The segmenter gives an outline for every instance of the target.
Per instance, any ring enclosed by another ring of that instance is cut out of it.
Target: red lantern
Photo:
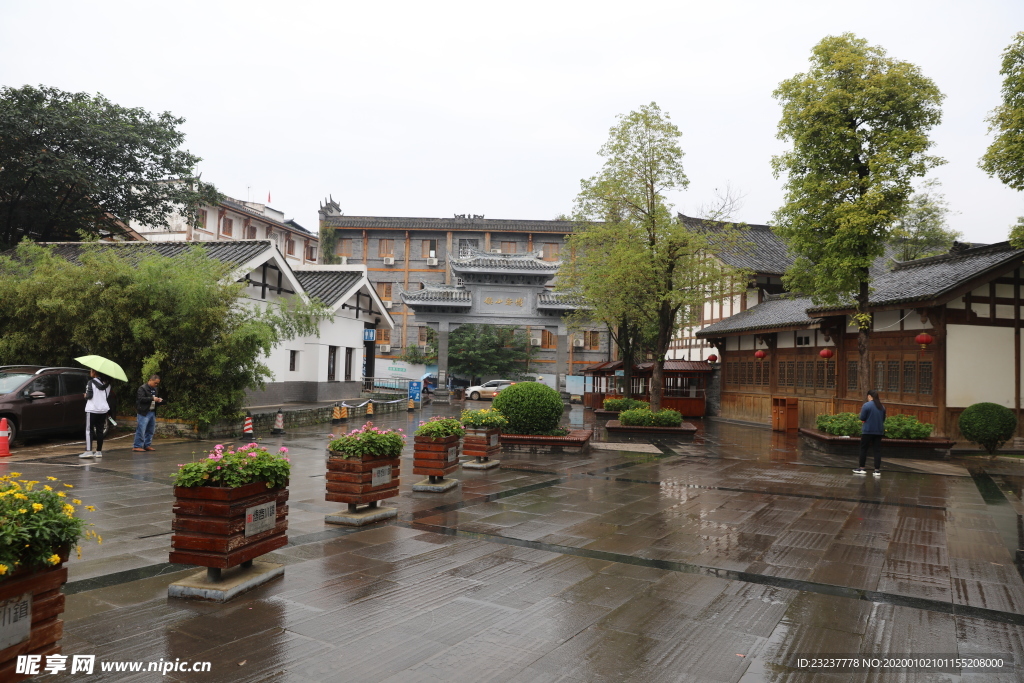
[[[767,354],[764,350],[757,350],[754,354],[755,358],[759,360],[761,360],[765,358]]]
[[[921,333],[915,337],[915,342],[920,345],[922,350],[926,350],[927,346],[933,342],[934,338],[930,334],[926,333]]]
[[[717,362],[718,358],[718,356],[714,354],[710,354],[707,359],[709,363],[713,363]]]
[[[827,360],[832,358],[834,356],[834,352],[829,348],[825,348],[819,351],[819,356],[823,359]]]

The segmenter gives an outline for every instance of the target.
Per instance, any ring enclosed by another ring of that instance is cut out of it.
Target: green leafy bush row
[[[908,415],[894,415],[886,418],[884,425],[886,438],[899,439],[924,439],[930,436],[933,429],[933,425],[921,422],[915,417]],[[858,413],[840,413],[834,415],[826,414],[818,415],[816,419],[816,426],[818,430],[832,435],[857,437],[861,435],[861,424]]]
[[[613,411],[624,411],[650,407],[649,403],[629,398],[612,398],[604,400],[603,405],[604,410]]]
[[[1012,438],[1017,428],[1017,420],[1013,410],[994,403],[984,402],[975,404],[967,408],[962,412],[958,422],[961,434],[970,441],[979,444],[990,454],[995,453],[1001,445]]]
[[[439,439],[455,436],[461,437],[465,434],[465,430],[459,419],[453,418],[435,417],[428,421],[421,422],[419,427],[413,435],[418,436]]]
[[[648,407],[643,408],[637,408],[621,412],[619,416],[620,423],[625,426],[647,426],[670,427],[678,427],[682,422],[682,417],[680,413],[674,410],[668,409],[664,409],[653,413]]]
[[[235,488],[257,482],[265,482],[268,489],[283,486],[287,483],[291,467],[287,448],[282,446],[277,454],[273,454],[265,448],[254,442],[236,449],[219,444],[204,459],[189,463],[179,464],[179,470],[173,477],[175,486],[183,487],[216,486]]]
[[[509,421],[506,433],[532,435],[550,435],[556,430],[563,414],[564,407],[560,394],[552,388],[538,382],[525,382],[511,385],[501,390],[494,399],[492,407],[503,415]]]
[[[361,428],[353,430],[340,436],[329,435],[330,441],[328,447],[334,456],[346,459],[351,458],[360,458],[367,455],[375,456],[381,458],[393,458],[401,455],[405,442],[405,436],[402,429],[394,430],[381,430],[375,427],[372,422],[367,422]]]

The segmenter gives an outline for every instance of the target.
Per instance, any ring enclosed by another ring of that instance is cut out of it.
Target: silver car
[[[491,399],[498,390],[516,383],[510,380],[496,379],[477,386],[472,386],[466,389],[466,396],[472,400],[478,400],[482,398],[486,398]]]

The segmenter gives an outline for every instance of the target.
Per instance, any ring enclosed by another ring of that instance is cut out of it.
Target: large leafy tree
[[[923,187],[909,199],[904,215],[894,224],[892,234],[895,257],[901,261],[908,261],[935,255],[947,251],[962,234],[949,228],[947,221],[950,210],[947,202],[939,190],[939,181],[931,180],[924,183]]]
[[[777,137],[792,142],[791,150],[772,159],[776,176],[785,176],[786,204],[775,213],[776,230],[788,243],[796,258],[786,277],[789,289],[810,295],[816,303],[830,305],[854,303],[857,311],[860,386],[869,387],[868,346],[870,316],[866,311],[869,298],[869,268],[891,239],[894,224],[906,214],[914,180],[944,161],[927,153],[932,144],[927,132],[940,122],[942,95],[932,80],[924,76],[915,65],[887,57],[885,50],[849,33],[825,38],[813,48],[809,70],[782,82],[773,94],[783,104]]]
[[[124,108],[99,95],[64,92],[51,87],[0,88],[0,247],[11,247],[25,237],[38,241],[54,241],[120,233],[132,219],[148,225],[166,225],[168,217],[177,212],[193,213],[201,203],[220,198],[215,189],[193,177],[200,158],[180,148],[185,136],[179,129],[184,120],[165,112],[155,116],[141,108]]]
[[[1000,73],[1004,78],[1002,89],[1002,104],[993,111],[987,120],[995,137],[979,164],[989,175],[997,177],[1006,185],[1018,191],[1024,190],[1024,32],[1019,32],[1004,52]],[[1011,232],[1011,242],[1018,247],[1024,247],[1024,217],[1020,217]]]
[[[237,415],[246,389],[259,388],[272,376],[263,359],[281,341],[303,334],[314,334],[324,309],[318,305],[282,309],[277,307],[259,308],[245,305],[244,285],[229,278],[234,266],[210,259],[199,245],[178,257],[145,256],[138,247],[133,257],[119,255],[119,250],[88,246],[76,262],[57,257],[50,248],[24,241],[11,256],[0,257],[0,364],[34,364],[75,366],[74,357],[97,353],[121,364],[130,382],[116,388],[119,408],[132,414],[135,390],[151,372],[160,372],[169,398],[165,414],[206,424]]]
[[[726,296],[745,284],[745,274],[725,266],[712,257],[710,233],[705,230],[689,228],[675,216],[666,194],[684,189],[689,182],[683,169],[679,130],[654,102],[619,118],[599,152],[606,160],[599,174],[583,181],[574,206],[574,219],[580,228],[568,239],[573,257],[562,272],[563,286],[581,293],[596,319],[618,329],[615,339],[628,362],[639,346],[648,346],[655,360],[651,392],[651,410],[660,410],[664,380],[664,363],[675,329],[695,323],[705,301],[714,293]],[[715,238],[719,246],[730,241],[728,226],[721,226]]]
[[[522,363],[527,357],[526,351],[529,341],[524,332],[508,326],[467,324],[460,326],[450,333],[449,344],[449,368],[454,373],[470,377],[478,377],[486,375],[499,375],[511,378],[522,374]]]

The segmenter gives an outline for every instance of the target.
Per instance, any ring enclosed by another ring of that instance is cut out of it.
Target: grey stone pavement
[[[169,475],[181,461],[204,455],[214,442],[158,442],[154,453],[135,454],[117,445],[95,464],[67,455],[69,448],[29,445],[0,467],[35,479],[57,475],[98,511],[88,515],[105,542],[84,544],[82,559],[71,559],[63,653],[96,655],[99,661],[209,660],[210,673],[115,673],[37,678],[127,681],[1024,681],[1024,583],[1015,563],[1024,461],[971,457],[951,462],[893,461],[879,480],[852,476],[850,460],[803,450],[795,438],[744,425],[707,421],[693,440],[655,439],[632,443],[598,443],[588,455],[503,455],[501,470],[458,472],[459,488],[444,494],[412,493],[411,441],[404,456],[401,495],[385,503],[399,509],[399,519],[359,531],[325,525],[323,516],[343,507],[324,502],[324,446],[331,425],[301,428],[263,442],[288,447],[294,464],[289,505],[289,546],[263,558],[287,564],[285,576],[223,605],[166,598],[166,586],[196,570],[168,563],[172,496]],[[862,671],[813,671],[797,660],[821,656],[918,657],[988,655],[1014,661],[1002,672],[921,671],[879,667]],[[438,407],[416,413],[378,416],[375,424],[409,430],[432,414],[456,414],[461,407]],[[565,416],[574,427],[594,425],[598,440],[606,441],[591,413],[576,407]]]

